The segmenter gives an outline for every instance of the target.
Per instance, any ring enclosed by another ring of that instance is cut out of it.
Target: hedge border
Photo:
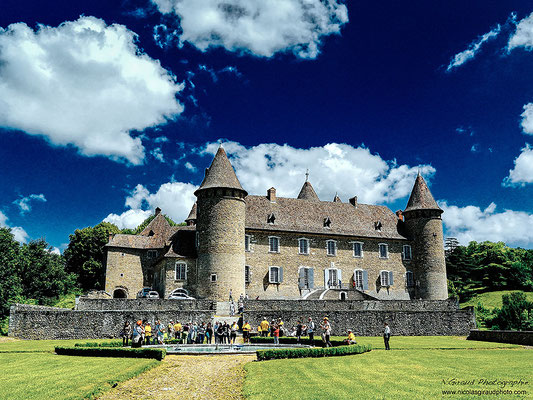
[[[152,358],[160,361],[164,359],[166,355],[166,349],[154,348],[142,348],[138,349],[103,347],[63,347],[59,346],[54,348],[57,355],[63,355],[77,356],[100,357],[111,357],[134,358]]]
[[[360,354],[371,351],[371,345],[346,345],[344,346],[322,348],[308,348],[260,350],[256,352],[258,361],[263,361],[277,359],[304,358],[313,357],[327,357],[342,356]]]
[[[321,338],[315,338],[312,343],[308,338],[302,338],[299,344],[308,345],[312,345],[316,347],[324,347],[325,345]],[[267,343],[274,344],[274,337],[262,337],[256,336],[250,338],[250,343]],[[296,337],[279,337],[279,344],[298,344]],[[344,346],[346,344],[343,339],[337,339],[331,338],[330,341],[332,347]]]

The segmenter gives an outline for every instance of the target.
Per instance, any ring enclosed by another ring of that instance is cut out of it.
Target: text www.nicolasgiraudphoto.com
[[[530,384],[529,382],[522,379],[514,380],[492,379],[473,379],[467,380],[455,378],[443,379],[442,384],[446,386],[457,386],[463,388],[451,389],[442,389],[442,395],[474,395],[478,396],[487,395],[497,396],[506,395],[518,395],[523,396],[528,394],[528,391],[524,387]],[[481,388],[467,388],[464,386],[492,386],[493,388],[479,389]]]

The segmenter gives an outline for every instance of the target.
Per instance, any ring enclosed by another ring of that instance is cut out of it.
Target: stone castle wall
[[[215,310],[215,303],[210,300],[179,300],[157,299],[89,299],[80,297],[77,307],[77,311],[98,311],[107,310],[111,311],[130,310],[163,311],[184,311],[207,310]]]
[[[141,250],[121,248],[108,248],[107,255],[107,261],[105,291],[113,297],[113,292],[117,289],[122,289],[126,291],[128,298],[135,298],[138,291],[144,287],[146,272],[143,270],[142,259],[143,254]]]
[[[269,299],[297,299],[306,294],[301,292],[298,285],[299,267],[313,267],[314,283],[314,289],[323,288],[327,282],[324,270],[331,268],[341,269],[341,280],[343,287],[352,288],[354,269],[362,269],[368,271],[368,280],[369,290],[365,292],[382,300],[407,300],[411,297],[406,286],[405,276],[407,270],[412,270],[411,261],[404,261],[402,257],[403,245],[411,243],[405,240],[376,239],[349,237],[342,237],[331,235],[317,235],[294,233],[266,232],[247,230],[246,234],[251,235],[251,246],[250,251],[246,253],[246,265],[250,267],[250,283],[246,284],[246,292],[250,298]],[[278,266],[283,268],[283,282],[279,284],[269,284],[268,274],[270,266]],[[387,289],[379,285],[379,274],[381,270],[393,271],[394,284]],[[309,255],[299,254],[298,239],[305,238],[309,239]],[[336,256],[327,255],[326,242],[329,238],[337,241],[337,252]],[[269,236],[279,237],[279,253],[269,253]],[[362,257],[353,257],[353,245],[355,241],[362,242]],[[388,258],[380,258],[378,252],[380,243],[388,244]]]
[[[507,343],[531,346],[533,346],[533,331],[521,331],[499,330],[484,331],[476,330],[472,330],[466,340],[487,341],[492,342]]]

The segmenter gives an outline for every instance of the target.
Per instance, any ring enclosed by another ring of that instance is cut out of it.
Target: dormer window
[[[275,217],[274,213],[272,213],[268,216],[267,221],[267,223],[270,224],[274,224],[275,222],[276,217]]]
[[[377,221],[374,223],[374,227],[376,231],[381,231],[382,227],[382,225],[381,221]]]
[[[154,234],[155,234],[153,230],[150,230],[149,234],[147,235],[150,236],[154,236]]]
[[[327,228],[331,228],[331,219],[328,217],[327,216],[324,220],[324,227]]]

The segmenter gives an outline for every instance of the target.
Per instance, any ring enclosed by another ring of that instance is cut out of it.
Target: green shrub
[[[493,312],[493,318],[487,320],[486,325],[492,329],[497,330],[528,330],[533,329],[533,316],[531,312],[533,309],[533,302],[528,301],[525,293],[521,292],[514,292],[510,294],[502,296],[502,308],[495,308]]]
[[[297,358],[318,357],[327,357],[360,354],[371,351],[371,345],[344,345],[344,346],[321,348],[300,348],[282,349],[260,350],[257,351],[257,359],[260,361],[275,359]]]
[[[96,342],[76,343],[73,345],[76,347],[92,348],[97,347],[112,347],[114,348],[119,347],[123,347],[123,345],[122,341],[113,341],[111,342]]]
[[[250,340],[251,343],[265,343],[274,344],[274,337],[261,337],[257,336],[255,337],[251,337]],[[321,338],[315,338],[312,344],[309,339],[302,337],[300,344],[318,346],[316,347],[321,347],[325,346]],[[279,344],[297,344],[297,337],[279,337]],[[333,347],[341,346],[345,346],[344,339],[337,339],[331,338],[330,341]]]
[[[157,348],[142,348],[138,349],[122,348],[98,347],[55,347],[56,354],[61,355],[83,356],[92,357],[111,357],[134,358],[153,358],[161,361],[166,355],[166,350]]]

